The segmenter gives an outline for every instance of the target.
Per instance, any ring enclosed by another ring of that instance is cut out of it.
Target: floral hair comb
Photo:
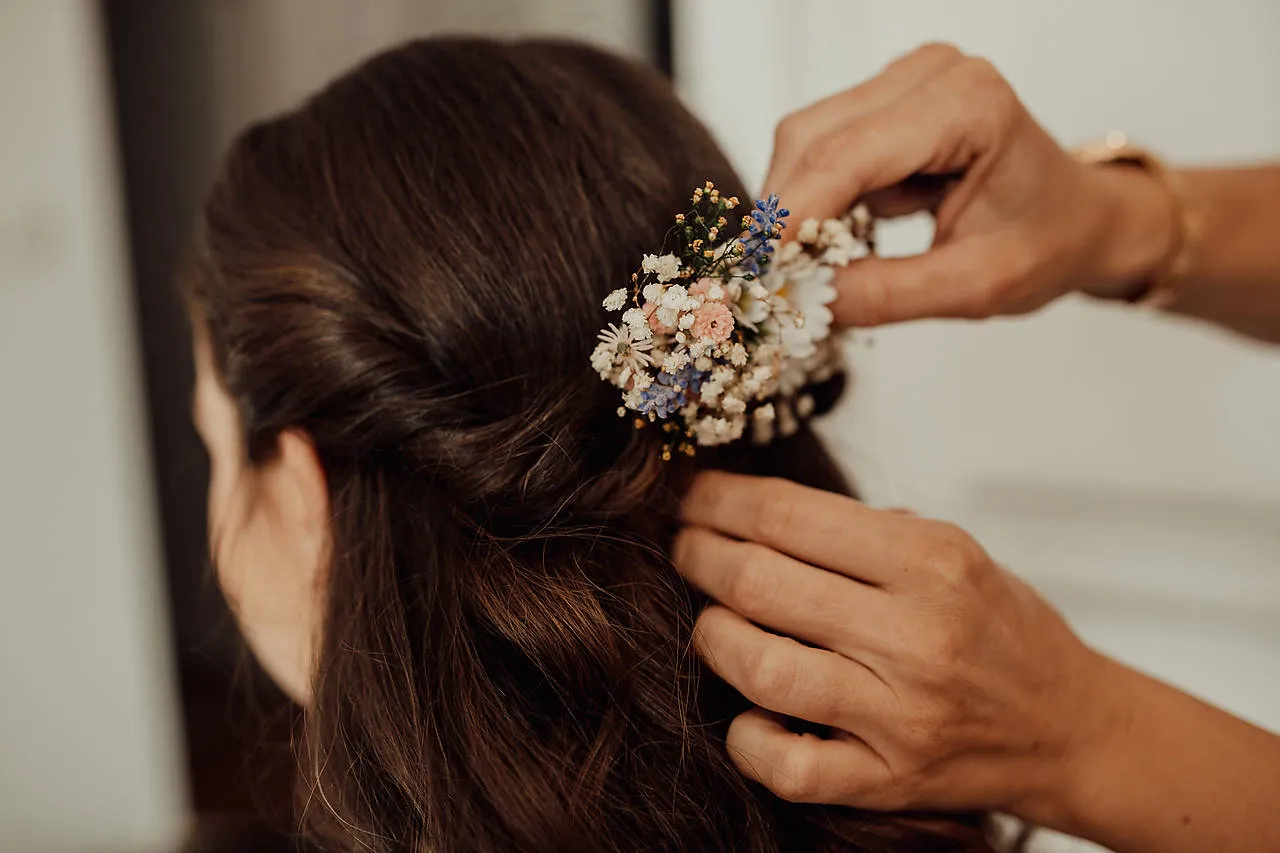
[[[750,425],[752,440],[762,444],[792,433],[815,406],[805,387],[826,380],[842,369],[840,336],[831,333],[834,270],[874,249],[873,221],[861,205],[840,219],[804,220],[794,241],[779,245],[788,210],[779,207],[776,194],[756,202],[737,233],[730,228],[728,214],[738,206],[738,198],[724,198],[709,180],[693,192],[691,209],[676,216],[659,255],[644,255],[641,270],[631,276],[631,286],[612,291],[602,303],[609,312],[622,312],[620,322],[603,329],[590,360],[601,377],[623,391],[619,416],[635,413],[637,429],[657,422],[668,435],[662,458],[670,459],[673,451],[693,455],[696,446],[720,445],[742,438]]]

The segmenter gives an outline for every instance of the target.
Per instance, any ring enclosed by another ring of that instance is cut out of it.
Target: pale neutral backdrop
[[[66,0],[21,0],[0,4],[0,303],[0,849],[12,852],[168,849],[183,830],[186,793],[172,679],[141,389],[140,364],[128,284],[106,73],[93,4]]]

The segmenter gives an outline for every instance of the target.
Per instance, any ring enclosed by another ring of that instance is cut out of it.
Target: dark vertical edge
[[[158,0],[103,0],[99,3],[113,111],[116,161],[120,170],[135,325],[140,338],[149,445],[159,517],[174,649],[184,696],[187,676],[186,656],[193,643],[198,606],[189,582],[194,568],[203,562],[203,526],[202,513],[203,463],[185,420],[182,401],[189,399],[192,378],[185,320],[172,286],[172,274],[193,202],[193,190],[184,167],[191,154],[189,136],[203,123],[196,91],[200,78],[193,19],[183,6]],[[156,48],[162,41],[170,46],[162,56]]]
[[[651,28],[651,47],[654,64],[669,77],[674,77],[672,18],[672,0],[649,0]]]
[[[217,94],[208,5],[167,0],[99,0],[113,114],[116,155],[121,174],[133,303],[144,375],[148,438],[161,527],[165,574],[186,741],[187,764],[196,813],[228,815],[202,851],[259,849],[257,843],[279,839],[256,824],[254,813],[288,801],[288,775],[282,783],[275,768],[292,766],[290,758],[266,751],[264,726],[276,721],[256,718],[241,699],[233,699],[236,683],[257,687],[265,681],[257,670],[246,668],[242,643],[207,564],[206,509],[207,461],[189,418],[193,379],[189,323],[174,277],[214,167]],[[259,717],[280,708],[282,698],[268,688]],[[255,790],[256,778],[272,777],[273,790]],[[203,822],[192,839],[204,844]]]

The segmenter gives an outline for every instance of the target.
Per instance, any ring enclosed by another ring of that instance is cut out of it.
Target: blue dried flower
[[[753,231],[757,229],[764,234],[770,234],[775,225],[779,228],[785,228],[785,220],[790,214],[789,209],[778,207],[779,199],[776,193],[771,193],[767,199],[755,201],[751,216],[754,222]]]
[[[654,382],[642,392],[638,411],[644,414],[652,413],[660,419],[665,419],[682,407],[687,403],[689,393],[698,394],[708,375],[706,371],[698,371],[689,364],[674,374],[664,371],[659,373]]]
[[[755,209],[751,212],[746,236],[739,237],[739,242],[745,247],[746,253],[739,263],[748,273],[759,275],[763,266],[767,263],[767,257],[775,250],[769,241],[780,229],[785,228],[785,220],[790,214],[789,210],[778,206],[779,198],[772,192],[767,199],[756,200],[754,204]]]

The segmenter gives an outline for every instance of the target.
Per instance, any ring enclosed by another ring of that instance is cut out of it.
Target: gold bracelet
[[[1128,165],[1140,168],[1157,180],[1170,196],[1173,221],[1173,237],[1169,249],[1135,295],[1129,297],[1129,302],[1154,308],[1165,308],[1176,299],[1178,285],[1189,275],[1195,264],[1200,242],[1200,226],[1188,202],[1185,188],[1179,176],[1165,164],[1163,160],[1148,150],[1129,143],[1124,133],[1115,130],[1102,140],[1073,149],[1071,153],[1076,160],[1087,165]]]

